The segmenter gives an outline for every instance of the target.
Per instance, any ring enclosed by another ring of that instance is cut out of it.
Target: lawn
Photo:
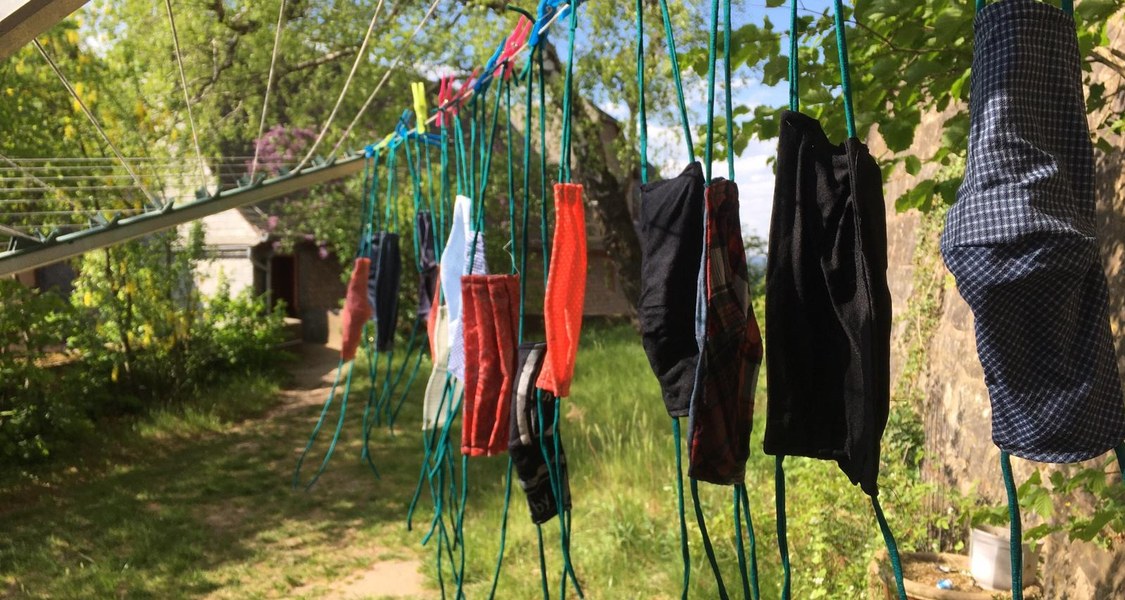
[[[309,493],[290,489],[293,465],[319,412],[333,359],[330,351],[306,348],[283,392],[267,382],[249,380],[216,392],[197,408],[169,411],[128,427],[111,428],[84,458],[18,479],[6,478],[0,496],[0,597],[102,598],[107,597],[321,598],[347,596],[343,583],[391,566],[394,578],[423,577],[418,597],[440,597],[431,547],[420,546],[422,531],[406,531],[405,516],[422,456],[419,401],[425,377],[415,383],[394,434],[380,427],[372,443],[380,480],[359,460],[364,383],[358,384],[336,455],[319,483]],[[600,326],[586,330],[571,398],[565,401],[563,433],[571,472],[574,505],[572,559],[588,598],[678,598],[681,574],[670,423],[636,333],[628,326]],[[832,464],[791,458],[787,463],[794,598],[861,598],[865,593],[864,567],[881,540],[866,499]],[[470,459],[470,491],[466,514],[466,593],[469,598],[487,598],[497,551],[506,459]],[[777,598],[780,580],[773,492],[773,459],[761,453],[763,393],[761,389],[747,482],[756,533],[763,598]],[[518,486],[513,492],[506,555],[497,596],[504,599],[541,597],[536,533]],[[725,581],[734,598],[742,596],[733,541],[730,489],[702,485],[702,501]],[[693,598],[717,596],[688,502]],[[557,597],[559,565],[558,528],[554,521],[544,527],[552,595]],[[896,498],[883,498],[893,527],[896,523]],[[417,522],[428,523],[430,507],[424,495]],[[328,441],[322,438],[309,462],[316,465]]]

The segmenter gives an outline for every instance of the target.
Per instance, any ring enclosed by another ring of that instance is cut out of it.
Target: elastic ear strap
[[[798,35],[797,0],[792,0],[791,5],[791,18],[789,60],[789,107],[791,111],[795,112],[799,110],[799,83],[798,78],[799,74],[798,55]]]
[[[724,62],[726,139],[726,143],[728,170],[728,176],[731,181],[735,181],[734,154],[733,113],[732,84],[731,45],[732,30],[731,21],[731,0],[724,0]]]
[[[784,455],[777,455],[775,459],[775,501],[777,517],[777,526],[778,544],[783,574],[783,578],[781,600],[791,600],[791,569],[787,538],[786,514],[785,509],[785,488],[783,464]]]
[[[667,0],[660,0],[662,14],[665,31],[667,46],[672,68],[672,72],[677,94],[682,126],[689,155],[689,163],[696,160],[684,94],[680,70],[671,23]]]
[[[853,138],[857,137],[855,124],[850,75],[850,68],[847,51],[845,32],[842,0],[835,0],[835,24],[843,97],[848,137]]]
[[[705,553],[711,566],[718,589],[719,596],[721,600],[730,600],[724,584],[714,551],[707,529],[705,519],[703,515],[699,499],[698,490],[698,480],[689,476],[689,481],[693,504],[694,511],[703,542]]]
[[[640,176],[642,185],[648,183],[647,156],[647,113],[645,99],[645,81],[644,40],[643,35],[644,29],[643,0],[636,0],[637,20],[637,44],[636,61],[638,96],[639,143],[640,163]]]
[[[717,60],[716,62],[717,46],[718,16],[718,0],[711,0],[711,20],[709,32],[708,59],[706,130],[704,148],[704,167],[706,184],[710,185],[712,177],[712,161],[714,145],[713,137],[714,131],[714,106]]]
[[[577,6],[572,4],[570,8],[570,21],[568,47],[568,57],[564,83],[562,136],[562,146],[560,156],[559,183],[569,183],[571,179],[571,149],[572,127],[573,93],[573,75],[575,47],[577,34]]]
[[[732,511],[735,533],[737,558],[743,591],[743,598],[749,600],[756,597],[752,596],[750,586],[750,578],[747,567],[745,551],[742,532],[741,513],[741,508],[740,503],[741,499],[740,486],[736,485],[732,487],[733,497],[733,502]]]
[[[894,537],[876,496],[871,496],[872,505],[887,548],[888,554],[892,567],[900,600],[907,600],[899,551]]]
[[[690,579],[690,554],[687,535],[682,465],[681,438],[681,430],[679,418],[673,417],[672,422],[676,467],[676,483],[679,521],[680,525],[681,550],[683,565],[682,600],[688,600]]]
[[[1022,565],[1022,528],[1017,489],[1013,477],[1010,456],[1007,452],[1002,451],[1000,455],[1001,468],[1007,493],[1010,522],[1010,558],[1012,581],[1012,600],[1023,600]]]
[[[491,589],[488,598],[492,600],[495,596],[504,555],[512,486],[513,459],[509,456],[505,479],[505,492],[498,554]]]
[[[1125,482],[1125,443],[1123,443],[1115,448],[1115,452],[1119,467],[1122,473],[1123,478],[1123,482]]]
[[[750,580],[752,594],[753,600],[759,600],[760,596],[758,570],[756,556],[756,538],[749,508],[748,496],[745,485],[740,486],[742,507],[748,535]]]

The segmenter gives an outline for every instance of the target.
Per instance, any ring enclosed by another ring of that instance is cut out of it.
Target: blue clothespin
[[[495,71],[496,65],[505,47],[507,39],[506,38],[498,46],[486,64],[480,76],[474,85],[474,93],[479,94],[483,91],[487,90],[493,78],[493,72]]]
[[[558,12],[558,16],[557,20],[563,20],[569,15],[571,10],[581,4],[582,0],[541,0],[538,10],[536,22],[532,30],[528,41],[529,47],[534,48],[540,43],[540,39],[546,37],[547,31],[542,31],[555,17],[555,13]]]

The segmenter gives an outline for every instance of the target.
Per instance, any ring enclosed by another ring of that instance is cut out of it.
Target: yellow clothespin
[[[376,151],[380,151],[387,147],[395,137],[396,133],[392,132],[386,136],[383,140],[378,143],[375,147]]]
[[[425,83],[420,81],[411,84],[413,99],[414,110],[416,118],[416,131],[419,135],[427,133],[427,126],[426,122],[429,116],[428,103],[425,90]]]

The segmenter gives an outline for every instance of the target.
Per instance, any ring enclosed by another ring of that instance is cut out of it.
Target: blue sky
[[[740,205],[743,229],[747,233],[767,237],[771,210],[774,178],[772,167],[767,162],[776,152],[776,140],[761,141],[753,140],[735,162],[735,176],[740,192]],[[679,173],[688,159],[679,123],[675,121],[649,119],[649,132],[651,140],[650,159],[667,174]],[[744,68],[733,72],[732,97],[736,106],[779,106],[787,102],[787,88],[784,84],[770,88],[762,84],[758,76]],[[736,28],[748,23],[762,23],[765,16],[769,17],[777,30],[788,30],[790,9],[788,5],[776,8],[766,8],[764,0],[751,0],[743,4],[743,10],[732,13],[732,26]],[[706,118],[706,98],[703,89],[696,88],[685,91],[692,125],[704,123]],[[832,4],[829,0],[800,0],[799,9],[806,14],[812,12],[819,13]],[[713,163],[713,173],[717,176],[727,176],[727,163]],[[700,10],[706,10],[709,3],[700,3]],[[721,111],[721,104],[717,104],[716,111]],[[718,102],[722,98],[720,88]]]

